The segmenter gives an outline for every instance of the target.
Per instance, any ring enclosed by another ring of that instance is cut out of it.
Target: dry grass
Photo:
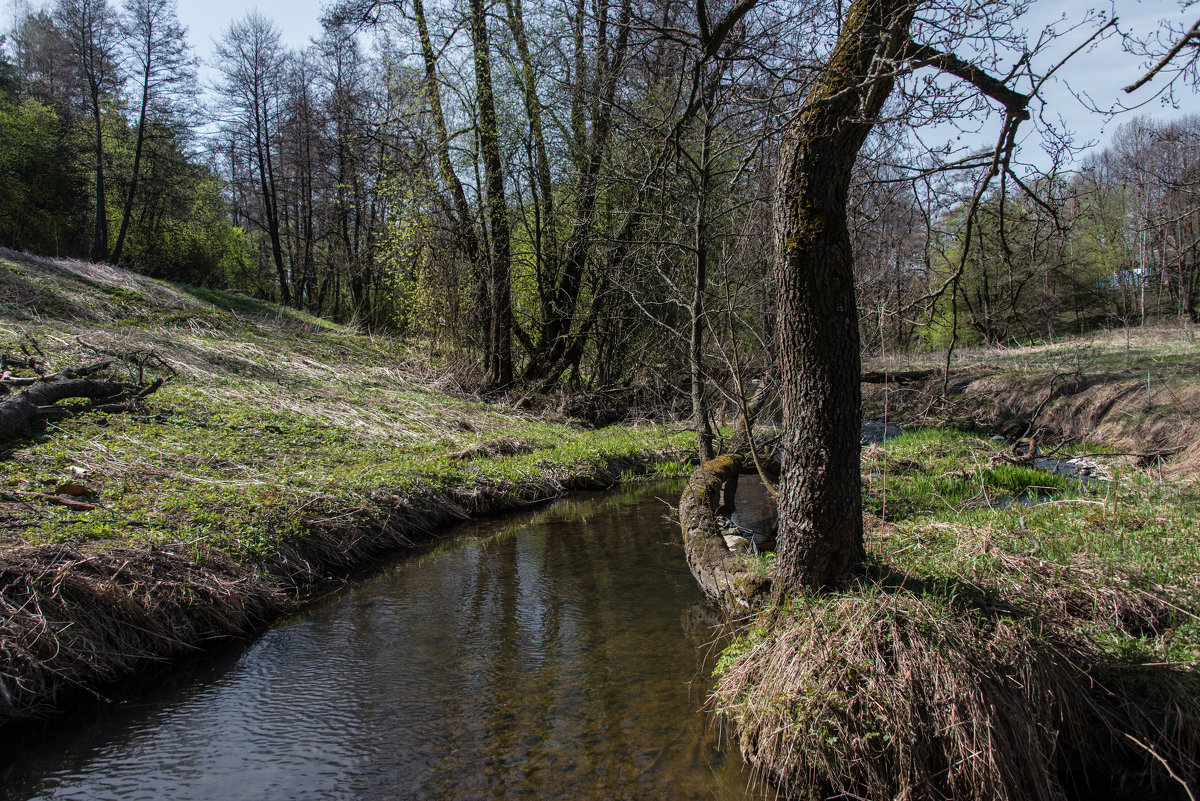
[[[97,551],[64,546],[12,548],[0,552],[0,721],[46,711],[53,698],[67,688],[93,688],[126,675],[150,661],[162,660],[199,648],[215,638],[252,632],[286,606],[286,597],[257,572],[213,553],[200,560],[172,549],[119,548]]]
[[[903,371],[919,367],[934,368],[939,373],[926,381],[901,387],[865,386],[865,407],[880,415],[886,402],[891,418],[930,425],[949,424],[983,427],[1013,437],[1039,432],[1043,440],[1091,441],[1115,451],[1142,457],[1145,463],[1163,458],[1174,462],[1172,472],[1180,477],[1192,474],[1200,459],[1200,349],[1193,331],[1178,327],[1160,326],[1098,333],[1089,336],[1029,347],[959,350],[953,356],[947,397],[942,397],[944,354],[916,354],[866,360],[865,368],[877,371]]]
[[[1002,588],[968,578],[923,580],[877,565],[842,594],[802,599],[745,638],[727,654],[713,700],[734,722],[743,754],[793,798],[834,796],[903,799],[993,799],[1006,801],[1106,797],[1124,790],[1192,792],[1199,778],[1200,682],[1192,669],[1118,659],[1098,646],[1091,633],[1115,628],[1140,637],[1168,636],[1169,624],[1185,614],[1181,600],[1162,589],[1142,586],[1129,577],[1080,564],[1067,568],[1030,557],[998,556],[1007,579]]]
[[[532,446],[511,437],[501,437],[496,439],[481,443],[477,443],[459,451],[449,454],[446,458],[453,460],[463,460],[468,461],[481,458],[494,458],[529,453],[535,450]]]

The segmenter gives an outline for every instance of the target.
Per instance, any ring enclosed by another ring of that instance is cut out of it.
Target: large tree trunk
[[[790,125],[780,154],[774,227],[776,250],[774,272],[777,294],[784,439],[779,501],[779,583],[789,593],[832,586],[863,553],[859,448],[861,412],[859,333],[852,254],[846,211],[852,166],[892,85],[890,59],[904,43],[914,7],[907,0],[856,0],[849,9],[830,61]]]
[[[714,436],[709,420],[704,363],[705,315],[705,299],[707,283],[708,230],[708,197],[710,186],[710,156],[713,125],[711,102],[705,104],[697,186],[694,231],[695,262],[689,352],[693,424],[697,433],[698,453],[701,462],[707,462],[714,457],[713,446]]]

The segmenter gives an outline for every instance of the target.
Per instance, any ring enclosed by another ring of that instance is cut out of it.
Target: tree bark
[[[608,30],[607,9],[602,7],[597,20],[597,37],[595,65],[592,74],[591,129],[586,134],[582,101],[574,101],[572,117],[576,141],[576,168],[578,172],[573,225],[565,246],[565,254],[551,287],[541,287],[543,315],[536,345],[522,377],[528,381],[540,381],[545,388],[551,386],[569,365],[564,363],[575,342],[571,332],[576,323],[581,291],[584,283],[601,184],[601,170],[609,151],[615,92],[626,55],[632,10],[631,0],[623,0],[617,23],[617,36],[610,54],[607,40]],[[585,87],[581,82],[586,72],[581,52],[576,52],[576,98],[584,97]],[[577,34],[576,47],[582,49],[582,40]]]
[[[95,162],[95,224],[91,256],[98,261],[105,261],[109,258],[108,247],[108,222],[107,218],[104,144],[101,99],[99,95],[100,89],[94,85],[91,89],[91,101],[95,133],[94,140]]]
[[[486,15],[483,0],[471,0],[471,30],[479,109],[479,134],[485,174],[486,200],[491,231],[490,289],[491,315],[490,348],[491,358],[487,368],[487,382],[494,387],[509,386],[513,380],[512,350],[511,263],[509,218],[504,189],[504,178],[499,149],[498,122],[495,108]]]
[[[694,227],[694,254],[695,260],[689,353],[693,423],[697,434],[699,459],[704,463],[712,459],[714,435],[709,421],[704,364],[705,313],[704,308],[707,283],[708,236],[708,198],[710,186],[710,155],[713,124],[711,102],[706,102],[702,125],[702,138],[698,165],[699,169]],[[712,99],[706,93],[706,100]]]
[[[121,263],[125,242],[132,213],[140,171],[140,167],[145,137],[146,117],[149,99],[150,80],[148,75],[144,77],[138,121],[135,137],[135,146],[133,163],[131,169],[130,181],[125,200],[118,236],[112,252],[111,260],[115,263]]]
[[[859,444],[861,419],[859,330],[847,209],[852,166],[892,86],[895,58],[906,39],[915,6],[910,0],[856,0],[851,4],[829,62],[787,129],[777,172],[774,276],[777,293],[784,438],[779,503],[779,585],[784,592],[795,593],[832,586],[863,553]]]
[[[85,378],[77,378],[36,384],[28,389],[0,402],[0,442],[12,439],[24,432],[36,419],[39,407],[48,406],[68,398],[83,398],[95,401],[112,398],[130,390],[130,386],[117,382]]]

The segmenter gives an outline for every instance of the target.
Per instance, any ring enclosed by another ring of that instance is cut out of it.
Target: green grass
[[[927,429],[912,431],[864,454],[865,508],[887,519],[877,525],[869,543],[871,559],[951,590],[963,576],[1001,599],[1023,577],[1012,573],[1004,556],[1039,560],[1067,571],[1082,567],[1095,572],[1098,580],[1168,588],[1183,606],[1169,636],[1143,640],[1118,630],[1100,628],[1093,636],[1111,652],[1141,652],[1146,659],[1193,662],[1200,658],[1200,585],[1200,489],[1195,480],[1166,480],[1155,471],[1135,468],[1115,457],[1108,459],[1113,481],[1088,483],[1021,466],[992,463],[1002,448],[990,441],[962,433]]]
[[[467,502],[481,487],[516,504],[550,496],[558,482],[617,460],[642,461],[649,453],[689,452],[694,435],[658,426],[616,427],[595,431],[530,418],[507,408],[438,392],[442,379],[412,342],[361,333],[253,299],[189,287],[179,287],[96,265],[0,259],[0,352],[33,352],[52,370],[96,360],[95,349],[156,352],[178,372],[135,414],[88,413],[53,420],[24,440],[10,444],[0,482],[8,525],[0,531],[0,545],[61,542],[126,544],[180,542],[241,557],[261,556],[302,539],[313,525],[380,525],[405,497],[445,494]],[[81,513],[42,502],[32,495],[73,481],[85,484],[97,509]],[[474,460],[448,458],[465,447],[507,437],[531,447],[530,453]],[[664,470],[678,472],[680,466],[667,461]]]
[[[922,515],[952,519],[968,512],[1006,508],[1019,500],[1032,501],[1050,494],[1056,497],[1072,497],[1089,494],[1088,488],[1079,481],[1030,467],[997,461],[1008,449],[987,439],[941,429],[912,429],[881,446],[867,449],[863,455],[866,509],[889,520],[897,520]]]
[[[1157,471],[1138,468],[1115,456],[1104,459],[1114,479],[1089,483],[1027,467],[993,462],[1008,448],[984,438],[945,429],[915,429],[863,452],[864,508],[874,521],[867,528],[868,563],[917,580],[930,608],[947,617],[961,613],[962,602],[1004,605],[1007,600],[1030,597],[1031,582],[1045,582],[1047,593],[1061,590],[1046,576],[1034,577],[1013,569],[1013,564],[1036,564],[1063,577],[1082,576],[1100,592],[1107,585],[1166,593],[1178,607],[1162,629],[1153,635],[1100,622],[1090,626],[1085,633],[1109,655],[1138,662],[1200,665],[1200,481],[1165,478]],[[798,615],[833,613],[842,595],[804,596],[783,609],[770,610],[733,641],[719,665],[718,673],[776,630],[776,622]],[[1087,444],[1074,450],[1096,452],[1096,446]]]

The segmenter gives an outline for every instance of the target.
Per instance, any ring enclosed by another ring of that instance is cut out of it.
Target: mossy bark
[[[863,553],[859,453],[861,410],[859,336],[852,251],[846,222],[851,172],[859,151],[893,85],[895,58],[903,47],[916,5],[908,0],[856,0],[849,9],[831,58],[788,128],[779,158],[775,220],[776,258],[774,276],[778,297],[779,351],[784,434],[780,490],[779,577],[782,589],[793,592],[832,586]]]
[[[726,489],[735,485],[743,466],[743,456],[729,454],[717,457],[701,465],[692,476],[681,497],[679,511],[685,553],[690,570],[707,597],[731,608],[748,608],[754,605],[757,599],[766,595],[769,583],[752,575],[748,568],[738,562],[727,546],[716,518],[717,508],[723,503],[731,505],[733,492]]]

